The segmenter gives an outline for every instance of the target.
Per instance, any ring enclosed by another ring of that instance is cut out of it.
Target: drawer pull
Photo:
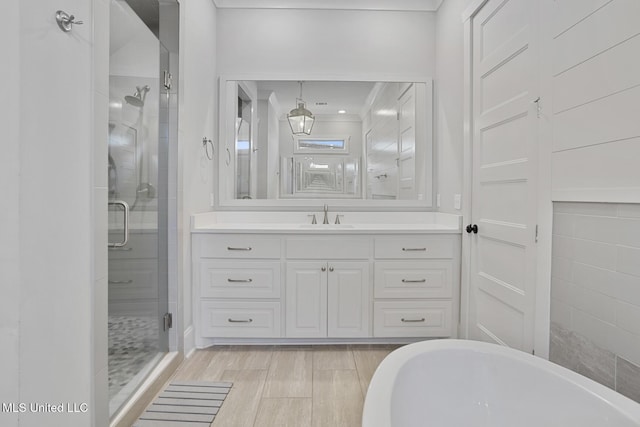
[[[228,278],[227,281],[231,283],[251,283],[252,281],[252,279],[251,278],[247,279],[234,279]]]
[[[402,250],[406,252],[421,251],[426,251],[426,248],[404,248],[403,246]]]
[[[253,249],[250,247],[227,247],[227,250],[232,251],[250,251]]]
[[[402,279],[402,282],[405,283],[425,283],[426,281],[426,279],[419,279],[415,280],[409,279]]]
[[[123,247],[108,247],[109,251],[113,251],[128,252],[133,250],[133,248],[131,247],[121,248]]]
[[[133,282],[133,280],[108,280],[108,284],[132,284]]]
[[[426,319],[425,318],[417,319],[408,319],[402,318],[401,321],[405,323],[416,323],[425,322]]]
[[[252,323],[253,321],[254,320],[250,318],[247,320],[240,320],[229,318],[228,317],[228,322],[231,323]]]

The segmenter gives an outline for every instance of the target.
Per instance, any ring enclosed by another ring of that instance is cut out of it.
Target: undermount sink
[[[350,224],[301,224],[300,226],[301,228],[320,229],[337,229],[350,228],[354,228],[354,225]]]

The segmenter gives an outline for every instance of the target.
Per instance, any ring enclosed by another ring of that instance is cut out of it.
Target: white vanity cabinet
[[[340,338],[363,338],[369,336],[369,291],[370,287],[369,276],[370,265],[368,261],[287,261],[286,288],[286,336],[293,338],[319,338],[323,337]]]
[[[455,335],[454,324],[458,317],[459,249],[459,241],[451,236],[415,236],[389,237],[375,237],[374,247],[375,259],[374,302],[374,337],[447,337]]]
[[[285,250],[287,270],[286,281],[286,336],[293,338],[317,338],[321,337],[342,338],[369,337],[370,275],[371,237],[356,235],[333,235],[324,236],[311,235],[295,236],[286,236],[285,241]]]
[[[235,338],[277,338],[281,336],[281,305],[280,298],[282,285],[281,272],[281,238],[261,235],[199,234],[193,237],[194,260],[193,264],[194,284],[198,316],[196,326],[200,338],[230,337]]]
[[[250,342],[255,343],[390,342],[400,342],[429,337],[456,337],[458,321],[460,233],[428,233],[356,232],[325,230],[317,233],[269,230],[261,232],[197,232],[192,235],[193,274],[196,345],[200,347],[218,343]]]

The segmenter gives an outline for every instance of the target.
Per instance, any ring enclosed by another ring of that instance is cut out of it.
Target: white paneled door
[[[315,338],[327,336],[327,261],[297,261],[288,263],[286,271],[286,336],[296,338]]]
[[[329,273],[328,277],[327,296],[328,301],[327,306],[328,313],[327,318],[327,336],[332,337],[349,338],[370,336],[369,327],[369,309],[370,305],[369,290],[371,286],[369,279],[369,261],[330,261],[328,269]]]
[[[405,200],[413,200],[416,196],[415,176],[416,176],[415,146],[416,138],[415,120],[416,112],[415,85],[411,84],[407,90],[400,97],[398,103],[399,136],[398,139],[398,198]]]
[[[471,223],[467,230],[470,234],[469,337],[532,352],[533,346],[535,287],[535,254],[537,203],[536,185],[537,167],[537,137],[538,103],[536,22],[538,1],[529,0],[489,0],[471,20],[472,51],[472,157],[473,161]]]

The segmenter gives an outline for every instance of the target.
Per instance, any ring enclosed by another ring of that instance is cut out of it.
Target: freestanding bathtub
[[[433,340],[413,344],[397,349],[384,359],[373,376],[366,397],[363,413],[363,427],[606,427],[640,427],[640,405],[608,388],[562,367],[520,351],[481,342],[457,340]]]

